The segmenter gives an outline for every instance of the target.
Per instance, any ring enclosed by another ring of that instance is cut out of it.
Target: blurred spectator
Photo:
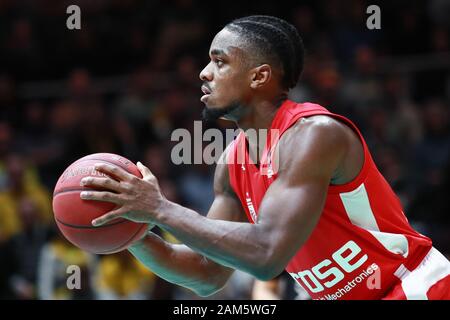
[[[450,209],[450,203],[448,200],[448,196],[450,188],[450,161],[448,161],[443,172],[444,181],[439,185],[421,190],[421,192],[417,193],[410,206],[409,215],[416,225],[422,232],[431,235],[433,239],[434,246],[443,252],[448,257],[450,257],[450,234],[449,230],[450,220],[448,213]]]
[[[30,199],[37,207],[40,215],[38,220],[47,225],[52,220],[52,213],[50,197],[47,191],[39,182],[36,175],[36,171],[32,168],[27,166],[24,160],[18,155],[13,154],[8,157],[6,162],[7,182],[7,186],[5,190],[0,193],[0,242],[8,239],[14,235],[22,231],[24,227],[23,221],[20,220],[19,210],[21,202],[25,199]]]
[[[192,165],[191,169],[178,178],[178,184],[181,196],[190,209],[195,210],[201,214],[206,215],[214,199],[213,178],[213,168],[203,163]]]
[[[143,154],[142,163],[147,166],[156,177],[160,180],[168,179],[171,178],[170,173],[170,160],[169,156],[170,152],[162,145],[154,144],[155,145],[150,145],[144,150]]]
[[[292,280],[291,276],[286,272],[284,272],[272,280],[266,281],[255,280],[252,289],[252,299],[257,300],[309,300],[311,299],[309,295],[306,290],[301,287],[297,282]]]
[[[120,141],[112,124],[111,118],[110,118],[100,100],[92,100],[82,105],[83,112],[80,117],[79,135],[76,143],[80,151],[79,155],[82,156],[92,153],[103,152],[122,153]]]
[[[126,250],[118,253],[106,256],[101,259],[98,266],[97,273],[96,295],[98,299],[106,300],[117,299],[123,300],[132,299],[136,299],[141,300],[150,298],[153,290],[154,274],[150,271],[137,260],[132,257]]]
[[[35,34],[35,30],[31,20],[25,17],[20,17],[15,19],[10,26],[10,31],[4,43],[4,48],[7,53],[5,62],[8,63],[10,68],[13,68],[14,72],[20,77],[27,77],[26,73],[29,71],[36,72],[39,68],[39,62],[41,58],[41,54],[39,46],[40,44]]]
[[[375,105],[385,105],[383,90],[379,77],[376,73],[377,65],[377,60],[373,49],[366,46],[360,46],[355,49],[355,54],[354,67],[347,69],[346,74],[343,79],[342,90],[340,93],[341,104],[345,108],[343,112],[350,116],[356,123],[360,119],[371,118],[366,116]]]
[[[90,254],[79,249],[70,243],[58,232],[49,242],[45,244],[40,252],[40,256],[38,268],[37,290],[39,299],[48,300],[85,299],[95,299],[94,290],[95,286],[93,278],[97,262],[95,257]],[[79,267],[80,273],[80,289],[69,289],[67,285],[67,281],[70,275],[68,272],[68,266],[75,266]]]
[[[419,175],[420,184],[424,186],[425,188],[442,184],[444,176],[443,171],[450,158],[450,133],[449,110],[441,100],[431,100],[424,105],[423,118],[425,133],[423,141],[419,143],[416,149],[416,162],[417,167],[416,171]]]
[[[85,103],[92,99],[94,94],[93,84],[91,80],[91,77],[89,73],[86,69],[73,69],[69,76],[67,85],[68,89],[68,93],[70,100],[76,103],[81,104]]]
[[[8,181],[6,167],[6,162],[9,155],[12,150],[13,138],[13,134],[11,126],[8,122],[0,122],[0,191],[4,191],[7,187]]]
[[[279,282],[277,279],[273,279],[268,281],[255,280],[252,291],[252,299],[255,300],[280,300],[281,298],[279,292],[279,287],[278,289]]]
[[[446,0],[432,0],[428,2],[427,2],[430,15],[430,17],[434,22],[439,23],[445,26],[449,27],[450,25],[450,2]]]
[[[20,299],[37,299],[37,291],[35,286],[37,278],[37,271],[40,251],[48,239],[49,233],[48,226],[43,223],[39,209],[36,204],[30,199],[24,198],[19,201],[18,213],[22,226],[22,231],[13,237],[7,244],[7,248],[5,249],[8,254],[3,261],[7,261],[12,265],[14,270],[9,277],[9,286],[15,298]]]
[[[136,69],[130,77],[128,85],[127,92],[124,96],[120,97],[115,106],[114,116],[119,119],[121,126],[130,126],[130,129],[126,128],[121,129],[134,134],[132,138],[139,143],[144,143],[146,142],[139,139],[146,136],[154,128],[147,128],[147,121],[152,115],[156,107],[157,102],[152,94],[152,87],[156,80],[153,74],[149,72],[146,68],[141,67],[141,68]],[[126,123],[122,121],[126,119]]]
[[[16,298],[16,296],[13,292],[10,283],[10,277],[14,274],[15,270],[15,265],[12,263],[0,263],[0,300],[11,299]],[[0,261],[7,261],[10,257],[10,249],[6,242],[0,242]]]
[[[8,74],[0,73],[0,120],[6,120],[10,124],[14,126],[19,124],[20,110],[18,110],[17,105],[18,101],[16,93],[16,88],[15,84],[12,79]]]

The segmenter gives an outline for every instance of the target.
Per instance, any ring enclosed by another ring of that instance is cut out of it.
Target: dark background
[[[295,25],[304,39],[306,50],[305,69],[297,87],[290,92],[292,100],[315,102],[354,121],[363,133],[379,168],[401,199],[410,222],[419,231],[431,237],[438,250],[450,256],[449,188],[450,150],[449,112],[450,84],[450,57],[449,38],[450,2],[445,0],[372,2],[366,1],[202,1],[188,0],[166,1],[114,0],[63,1],[41,0],[0,0],[0,297],[14,299],[52,299],[103,298],[122,299],[195,298],[186,290],[170,285],[137,266],[127,253],[104,257],[93,257],[76,250],[59,237],[52,222],[51,193],[58,177],[70,163],[87,154],[99,152],[113,152],[147,165],[158,178],[167,197],[205,214],[212,200],[212,177],[214,166],[200,165],[174,166],[170,160],[170,133],[177,128],[192,129],[194,120],[200,120],[202,111],[199,72],[208,61],[208,49],[213,36],[232,19],[251,14],[270,14],[284,18]],[[212,298],[249,298],[253,279],[239,273],[225,291]],[[66,291],[66,265],[82,265],[83,277],[82,290]],[[366,26],[366,7],[377,3],[381,9],[381,30],[369,30]],[[67,30],[66,7],[76,3],[81,9],[81,30]],[[220,122],[212,126],[226,129],[231,125]]]

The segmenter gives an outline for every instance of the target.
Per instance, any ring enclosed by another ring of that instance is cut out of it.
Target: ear
[[[252,76],[251,83],[250,85],[252,89],[256,89],[262,87],[267,84],[270,80],[272,76],[272,71],[270,65],[266,64],[262,64],[252,70]]]

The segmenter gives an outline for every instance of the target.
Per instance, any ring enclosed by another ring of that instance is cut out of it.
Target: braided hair
[[[295,27],[286,21],[276,17],[264,15],[253,15],[234,20],[224,27],[229,30],[240,34],[246,43],[254,49],[256,57],[263,63],[269,63],[279,68],[282,72],[282,84],[283,88],[288,89],[294,88],[298,80],[303,69],[304,55],[304,51],[303,42]]]

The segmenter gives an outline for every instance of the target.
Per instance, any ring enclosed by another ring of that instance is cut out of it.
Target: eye
[[[214,61],[217,66],[218,68],[219,66],[219,68],[223,66],[224,62],[222,60],[218,59],[217,59]]]

